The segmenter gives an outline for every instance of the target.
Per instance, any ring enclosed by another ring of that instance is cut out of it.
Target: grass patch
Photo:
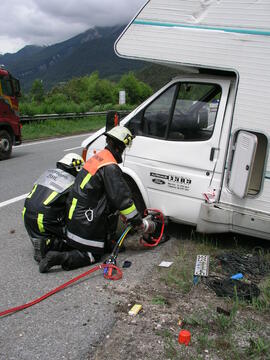
[[[206,324],[204,320],[202,318],[201,314],[198,314],[194,313],[189,316],[185,317],[184,320],[185,325],[194,326],[196,327],[197,326],[204,328]]]
[[[225,333],[230,329],[231,329],[233,322],[233,317],[229,316],[229,317],[225,315],[221,314],[216,317],[216,324],[219,331],[224,334]]]
[[[232,349],[232,342],[230,337],[228,338],[227,336],[221,335],[223,336],[219,336],[214,340],[215,346],[216,348],[221,350],[223,351],[227,351]]]
[[[270,276],[269,276],[261,283],[260,287],[261,293],[259,297],[257,298],[253,298],[252,301],[252,307],[261,312],[269,312],[270,308]]]
[[[252,302],[242,301],[235,286],[233,298],[219,298],[212,295],[204,299],[208,304],[206,308],[204,303],[203,310],[196,306],[196,298],[192,303],[192,311],[186,309],[186,315],[180,305],[177,312],[182,313],[184,327],[192,333],[192,347],[190,347],[190,355],[181,350],[182,359],[197,359],[209,357],[232,360],[253,359],[270,359],[269,327],[260,323],[262,315],[268,317],[270,306],[270,278],[268,274],[258,285],[261,292],[259,298],[253,298]],[[179,291],[184,294],[184,301],[188,302],[189,296],[207,295],[204,285],[205,280],[201,279],[203,286],[193,285],[193,275],[197,254],[210,255],[209,274],[226,276],[215,256],[219,253],[235,251],[235,238],[229,238],[229,242],[225,242],[226,238],[215,236],[200,235],[193,231],[186,234],[178,233],[179,243],[178,253],[171,268],[166,270],[160,269],[161,279],[170,287]],[[165,352],[171,359],[175,359],[173,344],[169,336],[166,340]],[[252,248],[244,245],[236,247],[239,253],[252,253]],[[227,308],[226,314],[216,312],[218,307]],[[270,254],[263,252],[263,258],[266,262]],[[257,313],[257,319],[251,317],[253,313]],[[250,339],[250,335],[256,333],[255,338]],[[190,290],[195,286],[194,291]],[[203,305],[199,300],[198,304]]]
[[[270,343],[268,342],[263,338],[258,338],[256,339],[250,339],[250,345],[248,350],[247,351],[247,355],[248,355],[250,359],[263,359],[264,357],[269,355],[270,347]],[[265,358],[268,359],[269,359],[269,357]]]
[[[50,137],[56,136],[69,135],[93,131],[99,129],[105,125],[106,120],[106,116],[97,116],[93,117],[74,119],[68,119],[50,120],[42,121],[34,123],[24,124],[22,130],[22,134],[23,140],[31,140]]]
[[[196,260],[197,255],[201,254],[206,255],[215,256],[218,250],[218,243],[216,238],[211,238],[210,236],[198,234],[192,231],[189,240],[182,240],[179,246],[179,251],[178,255],[175,260],[173,265],[166,272],[161,278],[168,286],[173,287],[180,291],[184,294],[187,294],[191,289],[193,285],[193,279],[194,271]],[[214,266],[212,260],[209,266]],[[208,269],[211,270],[211,267]]]
[[[179,249],[179,253],[170,269],[165,271],[161,270],[163,274],[161,280],[165,282],[165,284],[178,290],[179,290],[185,294],[189,292],[193,284],[193,270],[194,266],[193,259],[191,259],[188,253],[188,250],[180,245]]]
[[[159,295],[155,297],[154,297],[151,302],[153,303],[151,304],[158,305],[167,305],[168,303],[166,299],[167,298],[162,297],[164,296],[159,296]]]
[[[170,331],[166,330],[164,330],[161,335],[164,339],[165,354],[167,358],[172,359],[179,359],[178,355],[179,355],[177,350],[175,346],[174,340],[174,336]]]
[[[215,235],[211,234],[205,234],[197,233],[196,231],[192,230],[190,234],[190,239],[193,243],[193,247],[195,247],[197,254],[206,254],[211,256],[214,257],[220,249],[222,244],[220,239]],[[211,261],[210,264],[211,266]]]
[[[259,323],[253,320],[253,319],[248,318],[244,321],[243,326],[243,328],[248,331],[252,332],[261,330],[262,329],[262,325]]]
[[[207,349],[207,350],[212,349],[215,345],[215,341],[209,337],[209,336],[208,332],[206,332],[202,331],[199,335],[198,333],[197,340],[198,347],[199,352],[203,351]]]
[[[166,283],[167,286],[174,287],[181,291],[185,294],[189,292],[193,284],[192,279],[193,279],[193,275],[192,271],[187,264],[181,263],[181,259],[179,258],[176,264],[173,265],[166,276],[161,279]]]

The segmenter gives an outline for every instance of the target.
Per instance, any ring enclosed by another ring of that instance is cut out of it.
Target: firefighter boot
[[[67,259],[69,254],[68,253],[68,252],[48,251],[45,257],[40,261],[39,268],[40,273],[45,273],[49,271],[51,267],[58,265],[62,265]]]
[[[42,258],[44,258],[46,254],[49,250],[51,248],[52,240],[47,238],[35,238],[33,242],[34,250],[34,257],[35,261],[40,262]]]
[[[96,262],[100,257],[97,255],[93,256],[92,253],[88,252],[83,252],[76,249],[73,250],[68,252],[68,256],[62,265],[63,270],[67,271],[90,265]]]

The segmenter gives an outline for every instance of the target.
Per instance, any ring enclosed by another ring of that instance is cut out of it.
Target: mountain
[[[113,27],[98,27],[92,28],[66,41],[49,46],[37,46],[31,45],[25,47],[16,53],[0,55],[0,63],[4,65],[13,75],[19,79],[23,90],[27,92],[35,79],[43,80],[44,88],[48,90],[58,83],[67,81],[74,77],[78,77],[90,74],[95,71],[98,71],[101,78],[117,78],[126,72],[138,70],[146,66],[141,62],[130,60],[122,59],[116,56],[114,52],[114,42],[123,30],[125,26],[117,26]]]

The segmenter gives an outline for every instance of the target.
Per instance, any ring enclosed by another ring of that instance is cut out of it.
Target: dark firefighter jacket
[[[23,212],[22,211],[25,226],[30,237],[34,238],[51,236],[53,235],[62,237],[64,235],[64,231],[66,208],[66,203],[68,194],[74,182],[75,177],[60,169],[49,169],[36,181],[32,190],[25,201]]]
[[[117,210],[128,219],[138,214],[134,203],[132,199],[130,190],[124,179],[123,174],[110,150],[104,149],[89,159],[85,164],[83,168],[77,176],[71,193],[67,223],[67,240],[68,244],[82,251],[89,251],[95,254],[103,254],[105,246],[108,226],[108,216]]]

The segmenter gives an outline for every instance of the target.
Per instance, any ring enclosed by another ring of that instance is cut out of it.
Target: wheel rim
[[[8,139],[4,138],[2,138],[0,142],[1,147],[2,151],[8,152],[7,151],[9,150],[10,146]]]

